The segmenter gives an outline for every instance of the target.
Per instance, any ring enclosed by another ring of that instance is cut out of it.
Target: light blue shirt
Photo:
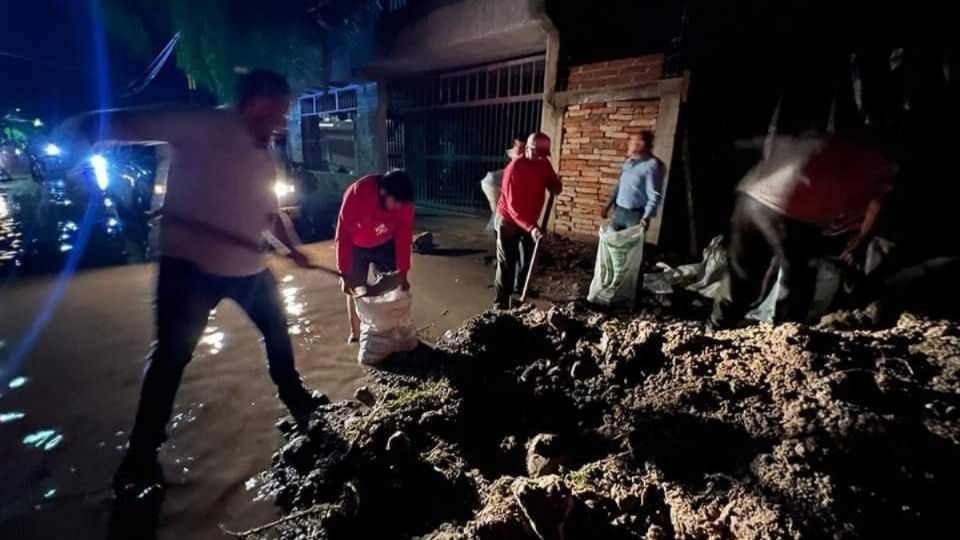
[[[636,158],[628,158],[623,164],[619,181],[611,197],[611,202],[624,209],[643,213],[643,219],[649,219],[656,215],[661,200],[665,173],[663,164],[660,160],[649,154]]]

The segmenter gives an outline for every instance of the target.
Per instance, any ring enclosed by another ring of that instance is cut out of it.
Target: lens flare
[[[89,159],[91,165],[94,173],[96,182],[101,190],[106,190],[109,185],[108,166],[108,162],[106,158],[99,154],[94,154]]]

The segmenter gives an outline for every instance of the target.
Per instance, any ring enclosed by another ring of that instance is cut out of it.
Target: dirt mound
[[[289,513],[283,521],[246,536],[250,538],[609,539],[847,538],[930,537],[954,524],[951,492],[960,478],[960,332],[955,324],[903,316],[895,328],[879,331],[838,331],[792,325],[766,326],[707,334],[696,323],[613,318],[574,304],[545,311],[483,314],[443,339],[436,351],[424,350],[377,376],[371,407],[354,402],[333,403],[314,419],[309,435],[290,435],[260,487]]]

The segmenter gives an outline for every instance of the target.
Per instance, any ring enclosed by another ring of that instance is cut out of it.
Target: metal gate
[[[392,83],[388,88],[388,162],[391,167],[406,169],[416,183],[418,202],[430,205],[480,210],[488,207],[478,184],[486,172],[503,168],[507,161],[505,152],[514,138],[524,138],[540,128],[545,63],[543,57],[539,56],[429,77]]]

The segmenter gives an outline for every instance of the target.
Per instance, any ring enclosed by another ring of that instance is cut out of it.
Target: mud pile
[[[696,322],[613,318],[574,304],[545,311],[483,314],[444,338],[435,351],[425,350],[376,375],[377,383],[358,395],[359,401],[333,403],[316,416],[308,435],[289,434],[260,488],[288,512],[284,520],[248,534],[247,538],[603,539],[920,538],[954,528],[954,491],[960,480],[960,335],[956,324],[904,315],[893,329],[870,331],[840,331],[791,325],[767,326],[706,334]]]

